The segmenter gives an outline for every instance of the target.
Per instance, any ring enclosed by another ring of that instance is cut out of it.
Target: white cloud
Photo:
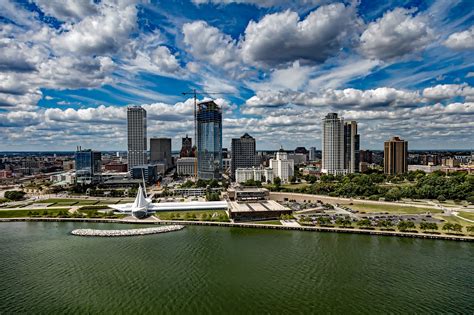
[[[91,15],[97,12],[97,6],[95,5],[93,0],[33,0],[36,4],[46,15],[54,17],[61,21],[78,21],[82,19],[87,16]]]
[[[446,41],[443,44],[452,49],[459,50],[474,50],[474,26],[473,26],[467,30],[461,32],[457,32],[450,35]]]
[[[423,97],[433,100],[438,100],[449,99],[458,96],[466,97],[469,100],[474,99],[474,88],[465,83],[463,84],[449,84],[437,85],[433,87],[425,88],[423,91]]]
[[[136,25],[137,9],[135,4],[128,5],[112,4],[105,2],[100,5],[99,14],[86,16],[84,19],[77,23],[67,23],[62,26],[62,33],[57,37],[53,39],[53,44],[55,48],[75,53],[94,54],[109,54],[116,53],[125,46],[129,39],[130,34],[136,29]]]
[[[340,90],[329,89],[320,93],[281,92],[265,91],[259,92],[254,96],[247,100],[246,106],[253,107],[260,107],[283,106],[290,104],[302,106],[315,106],[320,107],[331,106],[335,108],[355,108],[410,107],[419,102],[421,99],[418,92],[414,92],[399,90],[392,88],[382,87],[377,89],[367,90],[360,90],[351,88]]]
[[[184,42],[191,54],[198,59],[208,62],[213,65],[221,66],[225,69],[230,69],[237,66],[240,60],[236,47],[236,41],[231,38],[231,36],[224,34],[217,28],[209,25],[203,21],[196,21],[189,23],[185,23],[182,28],[182,30],[184,37]]]
[[[266,8],[275,6],[279,7],[280,6],[292,6],[300,5],[298,6],[310,5],[314,5],[323,3],[328,1],[316,0],[301,0],[293,2],[289,2],[288,0],[192,0],[193,3],[197,5],[208,4],[215,4],[219,5],[220,4],[225,5],[233,3],[242,4],[248,4]]]
[[[420,14],[414,16],[414,10],[409,10],[401,8],[397,8],[392,11],[385,13],[383,17],[369,24],[367,28],[362,34],[360,38],[360,50],[366,57],[384,60],[400,57],[410,53],[424,49],[434,38],[433,32],[429,27],[426,18]]]
[[[301,20],[296,12],[286,11],[267,15],[257,22],[251,20],[245,31],[245,38],[241,44],[243,58],[245,62],[259,66],[264,65],[273,66],[299,60],[317,62],[323,62],[330,56],[336,53],[346,41],[350,39],[361,23],[357,17],[355,8],[338,3],[319,7],[308,15],[305,19]]]

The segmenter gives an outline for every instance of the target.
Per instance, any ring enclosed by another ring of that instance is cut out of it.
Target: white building
[[[287,183],[290,177],[294,175],[294,160],[288,158],[288,154],[281,148],[276,154],[275,158],[270,160],[269,163],[270,168],[272,168],[274,177],[279,177],[283,183]]]
[[[270,168],[265,168],[261,167],[257,168],[253,167],[251,168],[238,168],[237,167],[235,177],[236,175],[236,182],[238,183],[242,183],[251,180],[263,182],[267,182],[268,181],[273,182],[274,177],[273,170]]]
[[[195,157],[184,157],[178,159],[176,165],[177,163],[177,174],[180,175],[189,175],[194,176],[195,174],[195,169],[197,162]]]
[[[347,174],[347,169],[344,168],[344,123],[343,118],[338,117],[337,113],[328,113],[323,120],[322,153],[322,173],[337,175],[340,174]]]

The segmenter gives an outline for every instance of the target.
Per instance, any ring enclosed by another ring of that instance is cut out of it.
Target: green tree
[[[474,233],[474,225],[472,225],[467,227],[466,228],[467,232],[471,233],[470,234]]]
[[[442,228],[442,230],[450,232],[452,229],[453,231],[453,224],[449,223],[445,223]]]
[[[363,220],[359,220],[357,223],[358,226],[365,227],[370,227],[371,225],[371,220],[369,219],[361,219]]]
[[[454,225],[453,223],[452,229],[453,231],[461,233],[462,231],[462,225],[461,225],[457,223],[455,223]]]
[[[12,201],[18,201],[23,199],[26,194],[25,192],[21,191],[7,191],[4,193],[4,197]]]
[[[280,187],[281,183],[281,181],[280,177],[275,177],[273,181],[273,183],[276,187]]]

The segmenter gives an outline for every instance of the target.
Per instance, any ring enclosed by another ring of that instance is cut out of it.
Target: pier
[[[166,226],[148,228],[115,230],[90,229],[77,229],[72,231],[71,234],[78,236],[108,237],[131,236],[136,236],[163,233],[181,230],[186,226],[183,225],[168,225]]]

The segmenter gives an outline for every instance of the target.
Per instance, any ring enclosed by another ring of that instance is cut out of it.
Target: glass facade
[[[197,128],[198,168],[198,179],[218,179],[221,177],[222,169],[222,112],[220,107],[213,101],[198,103],[197,116]]]
[[[101,152],[89,150],[80,150],[75,152],[75,161],[76,177],[78,182],[92,182],[94,179],[94,175],[101,173]]]

